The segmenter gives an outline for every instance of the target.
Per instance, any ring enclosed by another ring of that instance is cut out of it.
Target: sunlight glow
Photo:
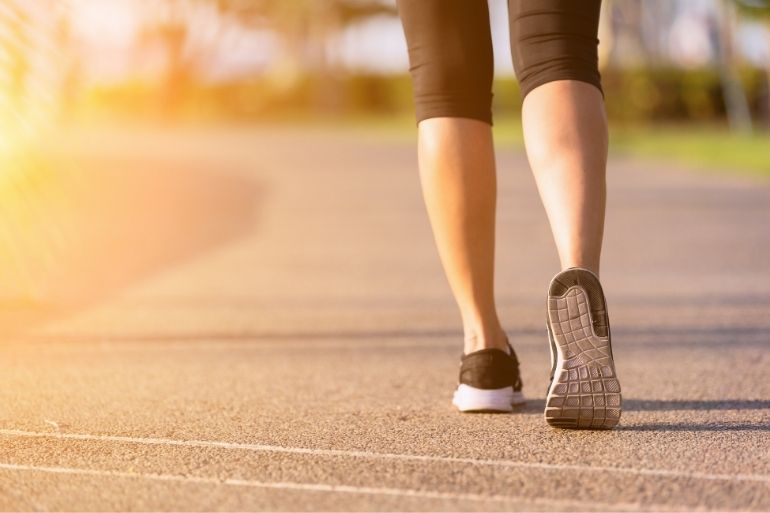
[[[54,268],[59,244],[58,225],[50,210],[60,202],[64,192],[55,179],[42,147],[42,141],[58,116],[58,98],[61,82],[61,63],[65,62],[64,53],[57,45],[57,38],[63,30],[67,1],[38,0],[31,2],[20,0],[4,0],[0,5],[0,303],[38,298],[45,296],[46,271]]]
[[[13,157],[17,158],[26,145],[35,140],[43,126],[53,118],[58,64],[61,60],[54,38],[56,33],[55,29],[60,18],[63,3],[54,4],[46,1],[32,3],[15,0],[6,0],[0,9],[0,156],[5,160],[3,172],[9,172],[7,158]]]
[[[138,29],[138,13],[137,4],[141,4],[145,0],[71,0],[70,4],[72,27],[74,33],[79,37],[108,46],[127,46],[131,44]]]

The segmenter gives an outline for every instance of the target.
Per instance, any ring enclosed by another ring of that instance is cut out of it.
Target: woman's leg
[[[493,285],[495,234],[496,179],[491,127],[491,111],[493,60],[487,0],[398,0],[398,7],[408,46],[418,125],[419,168],[423,193],[440,258],[462,317],[465,335],[465,354],[484,348],[506,349],[506,337],[496,313]]]
[[[551,380],[546,398],[545,419],[553,427],[604,429],[616,426],[621,416],[621,396],[612,353],[606,300],[598,277],[605,211],[606,186],[607,130],[597,55],[600,0],[509,0],[513,55],[524,98],[523,117],[526,150],[550,222],[563,269],[553,277],[548,288],[547,303],[548,335],[552,358]]]
[[[461,312],[465,335],[465,354],[486,348],[506,349],[506,338],[496,311],[493,286],[495,241],[496,177],[491,128],[489,124],[473,118],[427,118],[419,123],[419,167],[423,193],[439,254],[449,282]]]
[[[562,268],[575,267],[587,268],[598,275],[599,271],[605,214],[606,195],[607,125],[602,95],[597,88],[584,82],[572,80],[559,80],[539,86],[525,97],[522,113],[526,151],[554,236]]]
[[[562,268],[584,267],[598,274],[603,233],[606,197],[605,174],[607,155],[607,126],[597,58],[600,0],[509,0],[512,53],[523,96],[522,117],[526,150],[557,246]]]

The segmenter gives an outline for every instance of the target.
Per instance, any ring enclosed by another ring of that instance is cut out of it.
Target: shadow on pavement
[[[733,400],[729,399],[723,400],[655,400],[625,399],[623,402],[624,409],[631,411],[668,411],[691,410],[755,410],[770,409],[770,400]]]
[[[664,431],[675,432],[703,432],[707,431],[720,432],[747,431],[770,431],[770,424],[764,423],[716,422],[718,423],[655,423],[632,425],[620,425],[616,429],[620,431],[639,431],[660,432]]]
[[[722,401],[708,400],[639,400],[631,399],[623,401],[623,411],[674,411],[685,410],[698,411],[721,410],[757,410],[770,409],[770,400],[726,400]],[[682,422],[676,423],[658,422],[634,424],[626,424],[622,423],[613,431],[660,432],[703,432],[770,431],[770,423],[756,422],[725,421],[723,422]],[[528,400],[526,405],[516,409],[516,413],[523,413],[542,414],[545,406],[545,400]]]
[[[675,326],[619,326],[612,329],[614,347],[616,342],[649,347],[700,347],[704,346],[715,347],[724,345],[748,347],[757,346],[766,347],[768,338],[770,338],[770,326],[733,326],[717,325],[709,326],[684,324]]]
[[[770,409],[770,400],[736,400],[732,399],[718,400],[654,400],[632,399],[623,399],[623,411],[683,411],[687,410],[694,411],[725,410],[759,410]],[[517,411],[526,413],[541,412],[545,409],[545,400],[534,400],[528,399],[526,405]]]

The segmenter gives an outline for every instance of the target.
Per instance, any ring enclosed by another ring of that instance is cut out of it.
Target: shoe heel
[[[548,296],[549,335],[556,350],[556,364],[553,381],[548,390],[544,415],[548,424],[558,428],[610,429],[616,426],[620,419],[622,404],[621,390],[613,362],[609,331],[606,337],[597,336],[593,329],[588,294],[582,286],[572,286],[561,296]]]

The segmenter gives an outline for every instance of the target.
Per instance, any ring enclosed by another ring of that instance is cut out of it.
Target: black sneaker
[[[514,406],[524,405],[525,401],[522,391],[522,382],[520,376],[518,359],[512,347],[508,343],[509,353],[499,349],[484,349],[462,356],[460,365],[459,384],[454,394],[452,403],[462,412],[511,412]]]
[[[575,267],[559,272],[550,282],[547,303],[547,328],[551,350],[552,364],[551,379],[546,398],[545,419],[551,426],[565,428],[609,429],[618,424],[621,413],[621,390],[615,369],[611,346],[611,336],[605,296],[598,278],[591,270]]]

